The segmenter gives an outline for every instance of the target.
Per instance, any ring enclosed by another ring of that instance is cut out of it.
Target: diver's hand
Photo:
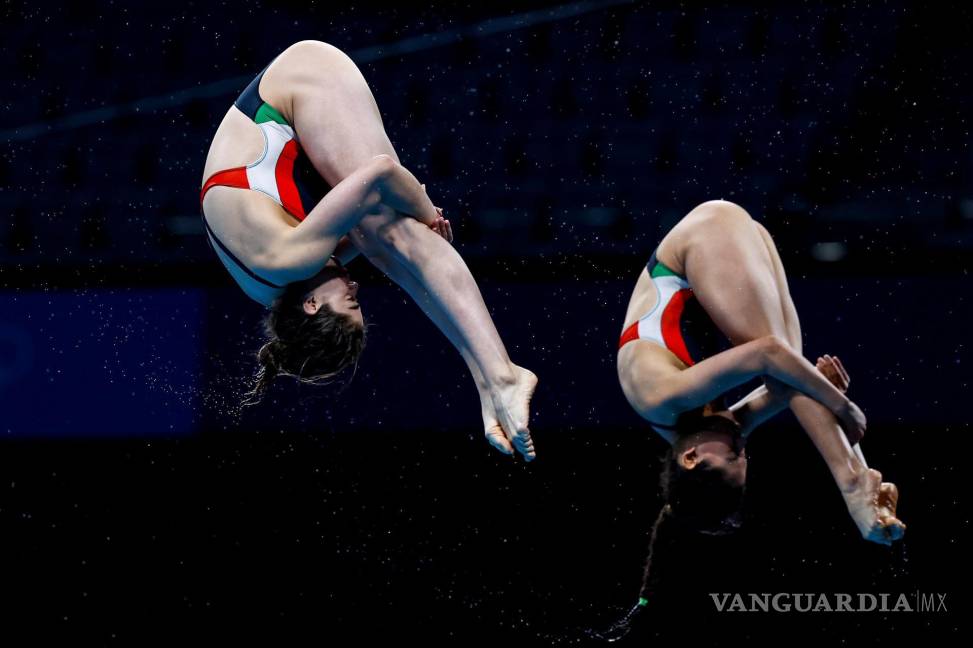
[[[817,359],[816,367],[837,389],[843,393],[847,392],[850,382],[850,377],[837,356],[825,355]]]
[[[850,378],[839,358],[825,354],[817,359],[816,367],[841,393],[846,393],[850,384]],[[853,402],[849,401],[843,414],[838,416],[841,426],[852,446],[860,442],[864,435],[866,424],[865,416]]]
[[[429,227],[447,241],[451,243],[453,240],[453,234],[450,222],[444,218],[442,208],[436,207],[438,216],[435,222]]]
[[[444,212],[442,208],[437,206],[434,206],[437,216],[434,222],[429,224],[429,227],[447,241],[451,243],[453,240],[453,234],[450,222],[444,217]],[[421,184],[422,191],[426,192],[426,184]]]

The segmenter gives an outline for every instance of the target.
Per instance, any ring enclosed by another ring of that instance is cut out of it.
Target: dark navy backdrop
[[[852,394],[869,415],[866,455],[902,492],[900,511],[909,528],[904,544],[890,551],[858,539],[823,463],[788,415],[753,436],[745,532],[723,543],[684,538],[657,561],[666,571],[651,623],[661,643],[735,645],[746,640],[807,638],[822,643],[959,641],[966,630],[969,512],[965,481],[973,198],[968,6],[960,3],[804,3],[538,2],[349,4],[278,1],[222,5],[168,3],[12,4],[0,9],[3,97],[0,106],[0,378],[0,644],[29,631],[32,643],[60,635],[73,645],[246,640],[288,646],[309,633],[324,646],[424,640],[432,645],[547,644],[577,627],[603,624],[633,600],[658,496],[660,442],[627,406],[614,378],[614,350],[628,294],[641,266],[667,228],[700,201],[719,197],[739,202],[772,231],[789,272],[809,355],[837,353],[852,373]],[[372,87],[396,149],[455,222],[457,237],[513,358],[540,375],[533,425],[541,458],[529,467],[492,452],[482,439],[475,391],[458,356],[403,293],[358,261],[354,265],[371,334],[356,377],[344,390],[278,383],[261,406],[239,410],[259,341],[259,309],[235,288],[203,239],[197,195],[208,142],[234,96],[283,48],[306,37],[327,40],[352,54]],[[718,615],[705,594],[712,592],[941,592],[949,611],[934,614]]]

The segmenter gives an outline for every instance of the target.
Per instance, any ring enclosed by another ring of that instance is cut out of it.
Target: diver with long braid
[[[654,566],[662,537],[677,529],[710,535],[725,535],[738,530],[747,471],[746,440],[755,427],[789,407],[824,459],[864,540],[887,545],[903,537],[906,527],[896,516],[898,492],[894,484],[883,482],[881,473],[867,466],[859,444],[867,425],[862,410],[845,395],[850,379],[839,359],[823,355],[814,366],[803,357],[800,325],[779,255],[768,231],[738,205],[720,200],[703,203],[691,211],[663,239],[640,274],[627,309],[617,355],[618,378],[628,402],[670,446],[661,478],[664,504],[653,525],[639,600],[623,618],[598,638],[611,641],[622,638],[643,614],[656,586]],[[725,393],[758,377],[764,383],[737,403],[726,403]],[[735,346],[719,352],[720,335]]]

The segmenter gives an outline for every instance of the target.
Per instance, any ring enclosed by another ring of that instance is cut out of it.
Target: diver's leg
[[[537,381],[533,374],[511,362],[477,286],[465,263],[453,247],[439,236],[414,219],[401,217],[386,208],[362,219],[361,224],[348,234],[357,248],[414,297],[418,294],[425,304],[419,304],[466,359],[478,386],[488,395],[494,418],[490,416],[489,407],[484,406],[484,420],[488,425],[498,420],[515,448],[529,460],[536,456],[528,425],[530,399]],[[503,441],[496,438],[496,427],[486,430],[492,444],[504,451]]]
[[[714,322],[735,346],[768,335],[774,335],[784,340],[790,340],[770,254],[748,213],[738,206],[724,201],[712,201],[693,209],[694,226],[687,234],[685,272],[697,298]],[[822,454],[839,486],[844,490],[855,484],[864,468],[852,452],[836,419],[825,407],[804,396],[794,396],[790,401],[792,410],[797,403],[795,414]],[[808,407],[801,406],[802,400],[812,404]]]
[[[537,381],[532,372],[512,364],[477,287],[464,261],[453,247],[429,228],[412,218],[391,216],[385,211],[367,216],[348,235],[365,257],[382,256],[390,267],[410,272],[425,289],[430,299],[453,325],[464,346],[480,371],[503,429],[517,450],[530,460],[535,456],[528,426],[530,399]],[[398,158],[386,133],[376,102],[361,73],[349,57],[332,46],[315,41],[302,41],[287,49],[267,71],[260,87],[269,93],[267,100],[272,102],[275,91],[285,100],[290,97],[294,129],[300,134],[301,146],[320,175],[333,186],[378,155],[385,154]]]
[[[771,263],[782,315],[786,342],[798,353],[803,354],[803,347],[800,323],[791,297],[785,272],[776,247],[769,233],[764,226],[755,221],[751,221],[756,228],[762,239],[767,250]],[[775,379],[769,377],[765,382],[765,386],[772,398],[761,418],[765,420],[788,408],[791,398],[796,395],[795,390]],[[859,456],[864,464],[863,458]]]
[[[752,222],[764,243],[770,257],[784,318],[785,327],[788,333],[787,341],[797,352],[802,353],[802,341],[800,321],[790,294],[786,274],[777,248],[768,230],[761,223]],[[768,388],[778,401],[782,410],[794,396],[793,390],[776,381],[776,385],[768,385]],[[855,443],[851,446],[854,453],[863,466],[867,468],[867,463],[859,443]]]
[[[685,272],[697,298],[716,324],[735,346],[766,335],[774,335],[789,341],[799,329],[795,318],[789,332],[784,312],[785,299],[780,294],[771,252],[747,212],[738,206],[724,201],[713,201],[697,207],[695,213],[696,221],[687,236]],[[867,468],[852,449],[835,416],[824,406],[803,394],[793,391],[788,398],[789,406],[827,464],[848,505],[850,513],[867,539],[885,541],[884,531],[899,533],[882,525],[877,531],[875,521],[881,513],[872,501],[880,484],[880,474]]]
[[[497,418],[489,391],[489,386],[459,331],[425,289],[411,273],[395,263],[391,263],[387,255],[376,253],[369,259],[374,265],[408,293],[425,314],[450,341],[460,354],[467,366],[475,383],[481,402],[481,412],[487,441],[506,454],[512,454],[514,450],[504,434]]]
[[[798,352],[802,352],[802,336],[800,322],[790,293],[787,279],[779,253],[767,229],[761,224],[755,221],[751,221],[761,238],[770,259],[785,326],[787,333],[786,341]]]

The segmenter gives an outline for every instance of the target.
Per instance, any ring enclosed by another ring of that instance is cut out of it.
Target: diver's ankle
[[[848,494],[859,490],[864,486],[866,479],[867,468],[858,461],[854,461],[845,466],[841,471],[835,474],[835,479],[838,486],[842,493]]]
[[[489,378],[485,378],[484,382],[487,390],[493,393],[497,393],[503,390],[508,389],[516,385],[519,380],[518,366],[508,361],[499,365],[489,374]]]

